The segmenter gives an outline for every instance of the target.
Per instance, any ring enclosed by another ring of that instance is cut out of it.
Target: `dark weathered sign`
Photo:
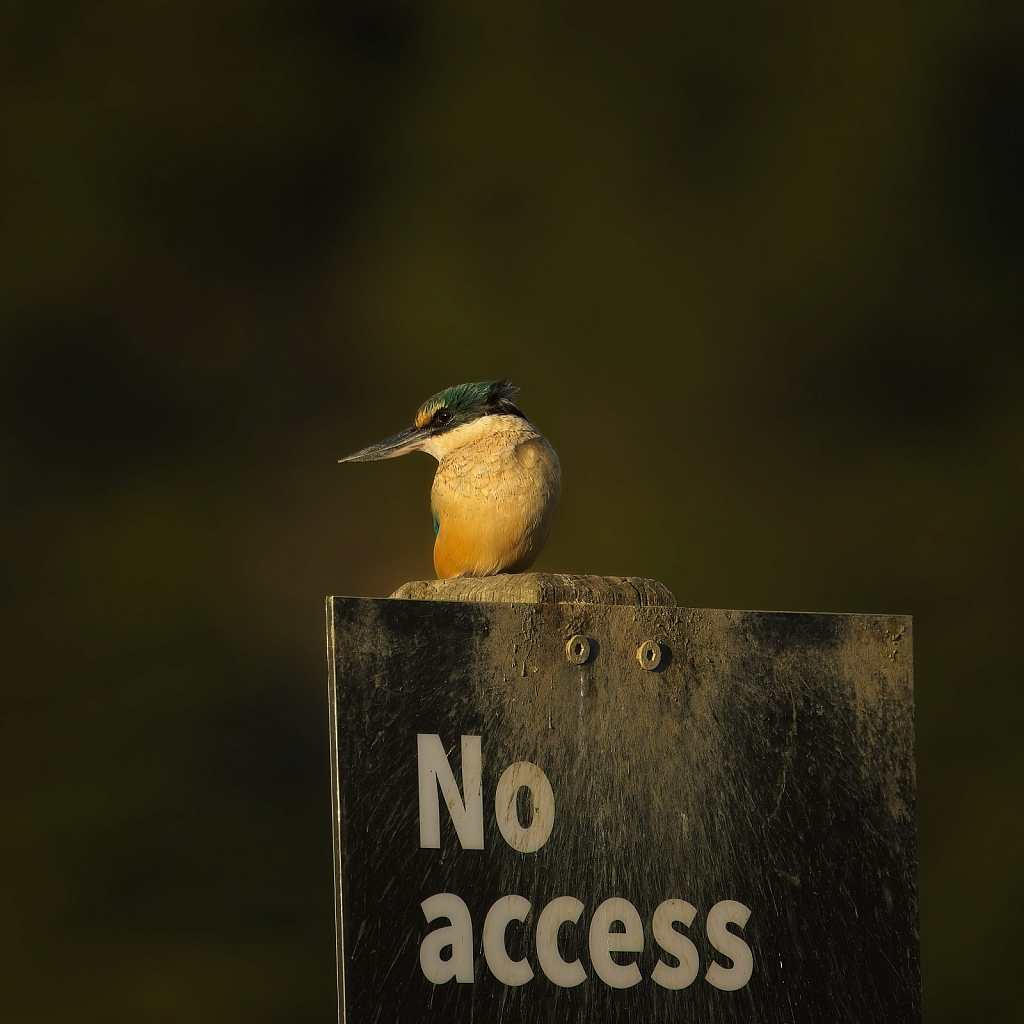
[[[342,1021],[352,1024],[401,1021],[660,1022],[911,1022],[919,1019],[919,994],[910,622],[906,617],[709,611],[674,607],[498,603],[333,598],[328,607]]]

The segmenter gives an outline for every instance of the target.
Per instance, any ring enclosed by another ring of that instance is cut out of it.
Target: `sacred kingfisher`
[[[560,465],[554,450],[512,401],[519,388],[505,380],[455,385],[431,397],[418,409],[413,426],[338,462],[363,462],[395,457],[421,449],[439,461],[431,491],[431,507],[435,537],[433,560],[438,579],[522,572],[532,565],[547,539],[560,491]]]

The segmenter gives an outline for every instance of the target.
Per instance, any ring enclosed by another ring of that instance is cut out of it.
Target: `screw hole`
[[[638,649],[636,653],[638,661],[642,668],[647,671],[656,671],[661,665],[668,651],[657,640],[646,640]]]
[[[592,650],[592,646],[591,642],[588,638],[581,635],[575,635],[567,642],[565,650],[567,659],[571,664],[582,665],[586,663],[591,656]]]

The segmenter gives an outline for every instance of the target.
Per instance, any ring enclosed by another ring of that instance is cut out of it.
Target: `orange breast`
[[[463,543],[459,543],[459,533],[450,529],[439,532],[434,544],[433,555],[434,568],[439,579],[445,579],[472,573],[475,562],[473,545],[466,543],[466,537],[461,538]]]
[[[545,543],[550,523],[550,515],[525,530],[522,523],[516,520],[509,522],[498,514],[485,524],[470,522],[456,516],[446,519],[443,515],[433,551],[434,565],[438,578],[450,578],[461,575],[483,576],[503,572],[523,572],[531,566]]]

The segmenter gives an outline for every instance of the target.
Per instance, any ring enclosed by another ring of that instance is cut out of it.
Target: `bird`
[[[430,498],[434,534],[433,563],[438,580],[524,572],[533,564],[547,539],[560,493],[560,463],[554,450],[513,401],[520,389],[506,379],[456,385],[433,395],[420,406],[411,427],[342,459],[338,463],[375,461],[397,457],[415,451],[425,451],[438,461]]]

